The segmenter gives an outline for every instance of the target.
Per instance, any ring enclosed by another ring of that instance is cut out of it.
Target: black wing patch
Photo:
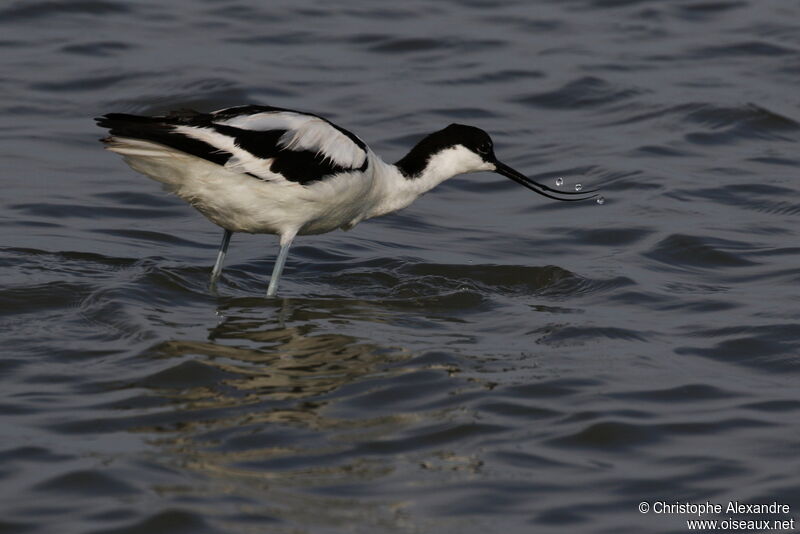
[[[287,130],[251,131],[213,123],[212,128],[219,133],[233,138],[236,146],[261,159],[273,159],[270,169],[273,173],[282,175],[287,180],[305,185],[322,179],[327,176],[354,170],[331,162],[322,155],[308,150],[292,150],[279,146],[278,142]]]
[[[96,119],[99,126],[109,129],[111,136],[127,137],[155,142],[207,160],[222,166],[229,162],[236,154],[204,141],[191,137],[180,131],[176,131],[176,127],[185,126],[208,129],[231,139],[236,147],[259,159],[272,160],[269,170],[292,182],[306,185],[343,172],[367,169],[368,159],[357,169],[336,164],[322,154],[308,150],[293,150],[279,145],[279,141],[287,130],[279,129],[260,131],[243,129],[214,123],[218,120],[256,113],[290,111],[266,106],[243,106],[207,114],[189,110],[176,111],[165,116],[147,117],[126,114],[112,113]],[[366,145],[353,134],[331,124],[335,128],[346,135],[361,148],[366,151]],[[247,172],[250,176],[266,180],[275,179],[269,176],[260,176],[256,173]]]

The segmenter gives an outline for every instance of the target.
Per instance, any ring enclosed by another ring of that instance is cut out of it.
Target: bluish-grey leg
[[[210,282],[210,287],[214,288],[221,273],[224,260],[232,234],[232,232],[226,229],[224,232],[217,259],[212,271]]]
[[[280,250],[273,269],[266,295],[268,297],[273,297],[276,295],[278,283],[285,264],[292,241],[290,238],[286,243],[281,245]]]

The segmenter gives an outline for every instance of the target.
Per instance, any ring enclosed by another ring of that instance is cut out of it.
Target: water
[[[141,2],[24,0],[0,6],[0,128],[3,177],[0,312],[3,340],[0,450],[1,532],[39,533],[614,532],[684,532],[687,516],[638,512],[640,501],[786,502],[799,517],[800,246],[799,242],[800,6],[783,0],[641,1],[585,0],[495,3],[472,0],[383,4],[371,2]],[[91,117],[111,111],[154,113],[186,107],[208,110],[249,102],[315,111],[354,131],[389,160],[397,160],[421,135],[456,121],[491,131],[499,158],[541,182],[564,176],[606,196],[606,204],[550,202],[493,173],[454,178],[400,213],[362,224],[351,232],[301,238],[292,249],[278,300],[262,299],[277,246],[270,236],[234,235],[218,297],[205,290],[222,231],[102,149]]]

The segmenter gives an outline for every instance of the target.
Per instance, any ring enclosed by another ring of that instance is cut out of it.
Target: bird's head
[[[537,182],[499,161],[495,155],[493,142],[488,133],[477,127],[453,123],[443,129],[429,135],[422,140],[402,159],[395,164],[407,178],[420,177],[432,168],[439,170],[442,176],[484,171],[495,172],[506,177],[531,190],[552,199],[566,201],[575,201],[595,198],[594,191],[578,192],[559,191]]]

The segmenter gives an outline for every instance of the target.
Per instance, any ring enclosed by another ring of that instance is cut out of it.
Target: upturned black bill
[[[592,199],[599,195],[591,195],[597,190],[578,192],[560,191],[539,183],[531,179],[510,167],[498,161],[495,161],[496,172],[543,196],[560,201],[579,201]],[[574,198],[564,198],[555,195],[569,196]]]

